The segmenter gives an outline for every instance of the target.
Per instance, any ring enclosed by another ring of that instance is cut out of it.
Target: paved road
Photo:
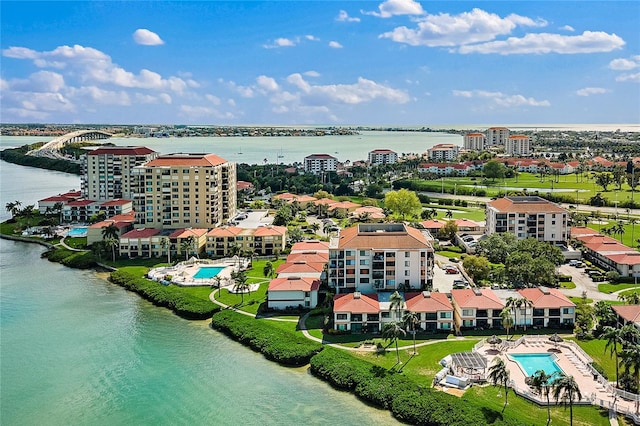
[[[617,300],[617,294],[608,294],[598,291],[598,283],[593,281],[585,272],[585,268],[577,268],[566,264],[564,264],[559,267],[559,273],[565,275],[571,275],[576,288],[572,289],[560,289],[566,296],[577,297],[581,297],[584,291],[586,292],[587,298],[593,299],[594,302],[602,300]]]

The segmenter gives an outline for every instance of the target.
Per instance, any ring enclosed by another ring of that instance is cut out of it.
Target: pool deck
[[[221,287],[232,281],[231,274],[237,267],[246,268],[246,266],[243,262],[232,259],[224,259],[216,261],[205,259],[182,261],[175,266],[156,268],[152,270],[148,273],[149,278],[158,281],[162,280],[165,276],[170,275],[172,283],[181,286],[207,286],[216,285],[218,280],[214,278],[193,278],[201,267],[216,266],[224,268],[217,275],[220,279]]]
[[[556,355],[556,362],[567,376],[573,376],[579,387],[583,398],[577,403],[595,405],[606,408],[613,409],[620,413],[632,413],[636,411],[636,402],[622,397],[616,394],[612,385],[601,376],[595,374],[588,364],[593,361],[574,342],[562,342],[555,344],[549,341],[547,336],[526,336],[514,342],[500,345],[490,345],[482,341],[473,349],[486,358],[488,365],[492,365],[496,356],[502,359],[510,372],[511,386],[516,393],[545,406],[547,400],[541,397],[530,387],[525,382],[526,375],[518,363],[506,356],[509,354],[529,354],[552,353]]]

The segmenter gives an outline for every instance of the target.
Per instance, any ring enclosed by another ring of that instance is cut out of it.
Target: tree
[[[398,191],[390,191],[386,193],[384,202],[385,206],[395,213],[401,216],[403,221],[407,215],[412,216],[418,216],[422,208],[420,201],[415,192],[403,188]]]
[[[603,191],[607,191],[608,186],[612,184],[613,183],[613,179],[612,175],[608,172],[600,172],[602,173],[597,173],[594,178],[597,185],[603,188]]]
[[[452,211],[449,209],[447,209],[445,213],[445,218],[450,219],[452,219],[453,215]]]
[[[245,272],[246,271],[240,271],[235,271],[231,273],[231,279],[235,282],[233,287],[235,292],[241,294],[241,303],[244,303],[244,295],[245,291],[248,291],[250,295],[250,286],[247,282],[248,279]]]
[[[606,326],[603,333],[600,338],[606,341],[605,348],[605,352],[609,351],[609,354],[615,356],[616,378],[616,387],[618,387],[619,368],[618,349],[618,345],[623,343],[622,334],[620,329],[609,326]]]
[[[573,426],[573,412],[572,410],[574,401],[582,399],[582,395],[578,385],[573,377],[574,376],[567,376],[563,373],[561,371],[553,382],[553,396],[556,401],[563,400],[565,407],[568,402],[570,409],[570,425]]]
[[[427,220],[433,219],[433,218],[437,216],[437,211],[433,208],[430,208],[422,210],[421,215],[420,215],[422,219]]]
[[[519,298],[513,297],[508,297],[506,300],[505,307],[510,309],[513,313],[514,321],[514,329],[517,328],[517,313],[519,306],[520,302],[521,303]]]
[[[512,317],[510,308],[505,307],[501,311],[499,316],[500,316],[502,326],[506,329],[506,335],[507,341],[509,338],[509,330],[513,327],[514,323],[513,317]]]
[[[438,232],[440,238],[449,240],[453,242],[458,231],[458,227],[455,221],[449,219],[445,224]]]
[[[319,218],[327,217],[328,215],[328,211],[329,205],[324,203],[319,203],[317,206],[317,214]]]
[[[487,279],[491,270],[489,262],[485,257],[481,257],[473,255],[470,255],[465,257],[462,263],[464,268],[474,281],[481,281]]]
[[[163,250],[166,250],[167,254],[167,264],[171,264],[171,253],[170,241],[169,237],[165,236],[161,238],[161,246]]]
[[[13,218],[18,215],[19,211],[20,213],[20,208],[22,204],[19,200],[15,200],[17,201],[7,203],[5,207],[8,212],[12,215],[12,219]]]
[[[629,386],[626,390],[637,394],[640,387],[640,344],[628,344],[622,351],[620,355],[621,363],[625,368],[625,374],[633,378],[632,382],[633,386]]]
[[[187,238],[180,243],[180,248],[181,252],[183,252],[185,256],[185,261],[188,260],[189,250],[191,247],[192,246],[190,242]]]
[[[623,301],[628,304],[633,305],[640,304],[640,292],[637,290],[634,291],[632,289],[630,292],[625,294],[623,293],[619,294],[618,299]]]
[[[488,378],[495,386],[504,388],[505,396],[505,402],[502,411],[503,413],[506,408],[508,401],[508,397],[510,373],[506,366],[505,362],[499,357],[495,357],[493,364],[489,369],[489,373]]]
[[[328,235],[331,229],[334,225],[330,222],[325,222],[323,225],[323,232]]]
[[[395,343],[396,352],[397,358],[398,365],[400,362],[398,344],[398,338],[402,335],[406,335],[405,330],[401,327],[399,322],[391,322],[385,324],[382,330],[382,336],[385,342],[390,340],[390,344]]]
[[[393,292],[389,297],[390,307],[390,311],[395,311],[395,317],[396,321],[400,321],[401,317],[401,312],[404,307],[404,300],[402,296],[398,291]]]
[[[495,233],[479,240],[476,246],[476,254],[479,255],[484,256],[492,263],[505,263],[507,256],[514,251],[518,241],[514,233]]]
[[[410,311],[405,311],[403,315],[402,321],[405,327],[410,329],[413,336],[413,354],[415,355],[417,354],[416,347],[416,327],[419,323],[418,314],[414,312]]]
[[[30,226],[30,219],[34,216],[35,212],[35,205],[31,204],[33,205],[28,205],[23,208],[20,213],[20,215],[26,218],[27,227]]]
[[[496,179],[500,178],[504,178],[506,172],[506,168],[503,164],[499,162],[494,160],[490,160],[485,164],[483,168],[483,172],[486,177],[491,179],[495,182]]]
[[[263,274],[265,277],[272,278],[275,272],[275,269],[273,264],[271,261],[267,261],[264,266],[263,269]]]
[[[547,415],[548,413],[547,425],[551,422],[550,407],[550,401],[551,387],[549,383],[551,376],[547,375],[544,370],[538,370],[531,378],[531,384],[532,388],[536,390],[540,395],[545,397],[547,402]]]
[[[289,233],[288,238],[291,243],[296,243],[304,240],[304,234],[301,228],[297,226],[290,228],[288,232]]]
[[[622,186],[622,184],[626,179],[626,172],[625,168],[620,165],[615,165],[612,171],[612,182],[616,185],[618,190],[621,190]]]
[[[119,230],[115,223],[111,223],[107,226],[103,226],[101,231],[102,237],[105,242],[106,246],[111,248],[112,254],[112,261],[115,262],[115,249],[119,242],[118,238],[119,236]]]
[[[527,325],[527,309],[533,306],[533,302],[532,301],[528,299],[523,297],[523,298],[518,299],[518,308],[524,308],[524,322],[523,327],[524,331],[526,331]]]
[[[274,217],[273,225],[280,226],[285,226],[294,218],[290,204],[282,204],[278,209]]]

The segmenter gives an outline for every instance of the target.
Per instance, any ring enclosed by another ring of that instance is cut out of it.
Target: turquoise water
[[[218,275],[222,270],[226,268],[227,267],[211,266],[203,266],[205,267],[200,267],[198,271],[194,274],[193,278],[198,279],[209,279],[214,277]]]
[[[562,372],[562,370],[555,361],[554,355],[550,354],[510,354],[508,356],[518,363],[525,372],[527,376],[532,376],[539,370],[543,370],[548,375]]]
[[[74,227],[69,230],[67,236],[72,237],[83,237],[87,235],[87,227]]]

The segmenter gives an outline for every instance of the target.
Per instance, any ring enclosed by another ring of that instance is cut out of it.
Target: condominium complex
[[[87,153],[84,157],[82,165],[81,190],[84,198],[94,200],[107,200],[124,198],[133,200],[138,191],[137,181],[130,179],[134,167],[141,165],[155,158],[158,153],[146,147],[131,147],[103,146]]]
[[[457,158],[459,154],[459,146],[454,144],[438,144],[427,150],[428,158],[432,160],[440,160],[451,161]]]
[[[463,141],[463,145],[464,149],[468,150],[477,151],[481,151],[485,149],[485,136],[481,133],[469,133],[464,136]]]
[[[540,197],[534,196],[513,196],[496,199],[487,203],[485,232],[488,234],[509,232],[515,234],[518,239],[535,238],[540,241],[553,242],[564,242],[570,237],[570,228],[568,224],[569,214],[567,210]]]
[[[339,235],[330,241],[328,270],[330,287],[335,288],[337,294],[358,291],[364,293],[383,290],[410,289],[420,290],[432,288],[434,260],[433,249],[422,232],[400,223],[374,224],[368,223],[355,226],[341,231]]]
[[[378,149],[368,152],[368,162],[370,166],[372,166],[397,163],[398,159],[397,153],[391,150],[387,149]]]
[[[304,172],[316,174],[329,171],[337,171],[338,162],[337,158],[327,154],[314,154],[308,156],[304,158]]]
[[[159,156],[145,164],[134,168],[134,176],[137,176],[140,189],[144,191],[144,199],[140,206],[139,226],[165,228],[208,228],[215,227],[232,218],[236,213],[236,163],[231,163],[213,154],[178,153]]]
[[[524,135],[511,135],[507,140],[504,146],[505,148],[505,154],[512,156],[527,156],[531,154],[531,150],[530,141],[529,137]]]
[[[278,255],[285,249],[287,228],[280,226],[265,226],[256,228],[224,227],[214,228],[207,233],[206,252],[209,256],[223,257],[244,252],[254,253],[261,256],[265,256]]]
[[[504,146],[509,138],[510,132],[508,128],[504,127],[492,127],[487,130],[486,141],[486,145],[491,146]]]

